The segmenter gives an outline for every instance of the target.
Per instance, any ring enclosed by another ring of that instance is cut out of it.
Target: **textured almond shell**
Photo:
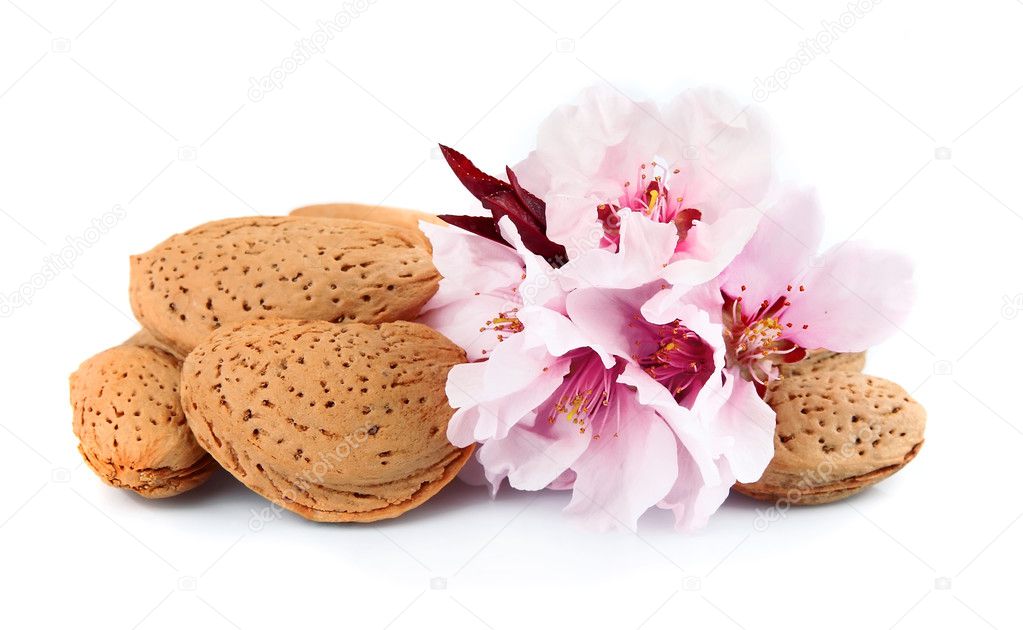
[[[369,222],[301,217],[253,217],[212,222],[170,238],[148,252],[132,257],[130,293],[132,308],[139,322],[160,341],[184,356],[218,327],[238,322],[273,317],[374,323],[414,318],[436,290],[439,277],[426,250],[407,230]]]
[[[179,362],[183,360],[183,356],[177,355],[174,349],[161,342],[151,333],[144,328],[126,340],[122,345],[154,348],[165,352],[175,357]]]
[[[840,353],[822,349],[809,351],[804,359],[798,362],[790,364],[782,364],[779,369],[782,377],[799,376],[813,373],[833,371],[862,372],[865,366],[866,358],[866,352],[848,353]]]
[[[361,220],[404,228],[415,234],[424,246],[430,249],[430,242],[420,230],[419,221],[425,221],[439,225],[448,225],[435,215],[419,211],[397,208],[351,203],[334,203],[305,206],[294,210],[289,214],[296,216],[316,217],[338,219]]]
[[[768,402],[777,413],[774,457],[760,480],[751,484],[736,484],[737,491],[759,499],[784,500],[796,504],[813,504],[830,502],[851,495],[895,473],[916,456],[924,441],[926,411],[898,385],[884,379],[853,372],[819,372],[782,379],[770,390]]]
[[[283,320],[267,320],[236,325],[217,332],[186,358],[183,374],[183,403],[196,438],[218,461],[248,487],[272,501],[307,518],[319,521],[372,521],[397,516],[429,499],[454,477],[473,450],[454,448],[446,438],[447,424],[453,413],[444,392],[448,369],[465,360],[463,351],[435,331],[419,324],[399,322],[376,325]]]
[[[80,442],[79,450],[89,466],[109,485],[132,490],[147,498],[162,498],[182,493],[203,483],[215,469],[215,463],[196,442],[188,426],[179,401],[180,363],[175,357],[154,347],[134,345],[122,345],[103,352],[84,362],[70,378],[70,397],[73,410],[73,429]]]

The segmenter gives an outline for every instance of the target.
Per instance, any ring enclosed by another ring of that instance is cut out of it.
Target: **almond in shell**
[[[768,402],[776,412],[775,454],[761,479],[754,483],[735,485],[736,490],[754,498],[771,501],[783,500],[792,504],[816,504],[832,502],[857,493],[897,472],[917,455],[923,444],[926,415],[924,408],[895,383],[876,377],[853,372],[830,371],[783,378],[769,390]]]
[[[447,424],[453,413],[444,392],[448,369],[466,359],[462,350],[427,326],[405,322],[372,324],[277,320],[238,324],[218,331],[187,357],[183,373],[183,404],[197,439],[224,467],[249,488],[281,506],[315,521],[372,521],[394,517],[425,502],[452,479],[473,451],[452,446],[446,438]]]
[[[294,210],[290,214],[294,216],[300,216],[356,220],[366,221],[399,227],[406,229],[415,235],[426,248],[430,250],[430,242],[420,230],[418,221],[425,221],[439,225],[448,225],[435,215],[420,211],[398,208],[351,203],[334,203],[305,206]]]
[[[865,366],[866,358],[866,352],[847,353],[837,352],[821,349],[809,351],[804,359],[795,363],[781,365],[779,369],[782,377],[799,376],[812,373],[832,371],[862,372]]]
[[[180,361],[171,354],[151,345],[139,344],[140,339],[134,338],[124,345],[109,349],[85,361],[70,378],[70,395],[73,412],[73,430],[79,441],[79,450],[86,462],[103,481],[112,486],[131,490],[147,498],[160,498],[174,496],[202,484],[215,469],[216,463],[197,443],[189,428],[179,400]]]
[[[436,290],[439,277],[425,248],[407,229],[354,220],[301,217],[253,217],[212,222],[172,237],[148,252],[132,257],[130,291],[131,304],[138,321],[159,341],[183,356],[219,327],[237,322],[277,317],[375,323],[414,318]]]

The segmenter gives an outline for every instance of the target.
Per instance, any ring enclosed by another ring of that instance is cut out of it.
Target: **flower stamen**
[[[711,348],[694,332],[677,320],[671,323],[654,327],[658,341],[657,349],[647,356],[638,358],[637,362],[651,377],[664,385],[680,404],[691,398],[690,391],[698,391],[706,381],[713,370],[713,354]]]
[[[561,418],[578,427],[579,433],[585,433],[588,427],[600,424],[610,403],[611,394],[616,379],[623,369],[623,365],[607,369],[596,354],[589,351],[581,351],[572,358],[572,365],[568,375],[551,400],[555,401],[546,412],[547,423],[554,424]]]
[[[798,361],[805,356],[806,350],[785,336],[786,331],[793,328],[793,322],[784,321],[785,311],[792,304],[784,295],[774,300],[765,299],[753,313],[747,314],[744,309],[742,297],[732,297],[722,292],[725,302],[723,310],[724,335],[726,342],[726,366],[739,368],[740,374],[748,380],[754,382],[762,393],[769,381],[777,377],[777,365]],[[802,324],[802,329],[808,329],[808,324]],[[742,285],[741,290],[746,291],[746,285]]]
[[[604,224],[604,246],[617,247],[619,243],[620,212],[624,209],[635,211],[658,223],[674,223],[678,232],[680,248],[693,224],[701,219],[702,214],[697,208],[684,208],[682,195],[672,196],[668,184],[671,177],[682,173],[680,168],[671,169],[655,160],[649,164],[650,171],[647,163],[641,164],[636,179],[643,184],[636,190],[631,190],[631,181],[625,180],[622,193],[616,201],[599,204],[597,208],[599,220]]]
[[[479,329],[480,333],[490,330],[498,332],[497,339],[499,342],[505,340],[508,335],[520,332],[524,329],[522,322],[517,318],[516,314],[518,309],[514,309],[506,312],[501,312],[495,317],[486,321],[483,327]]]

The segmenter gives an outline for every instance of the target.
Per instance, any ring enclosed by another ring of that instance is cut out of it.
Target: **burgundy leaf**
[[[439,145],[445,160],[461,182],[474,196],[480,199],[502,191],[510,190],[510,185],[479,170],[466,156],[455,150],[444,145]]]
[[[534,217],[519,199],[511,185],[481,171],[464,155],[444,145],[439,145],[447,162],[460,181],[481,203],[487,209],[491,211],[495,223],[503,216],[508,216],[516,226],[531,225],[543,232],[542,225],[537,224]]]
[[[516,223],[520,236],[525,247],[534,253],[545,258],[555,267],[559,267],[567,262],[567,253],[564,247],[549,240],[542,230],[532,225],[525,225]]]
[[[546,209],[545,202],[520,186],[518,178],[511,168],[506,166],[506,170],[510,184],[516,196],[520,202],[528,210],[542,230],[546,231]]]
[[[507,244],[501,235],[496,225],[491,217],[472,216],[464,215],[439,215],[439,218],[447,223],[502,244]]]
[[[492,214],[493,229],[484,234],[475,230],[481,228],[477,221],[471,223],[476,229],[464,228],[491,239],[506,242],[499,235],[496,225],[502,216],[507,216],[517,228],[524,244],[530,251],[545,258],[557,267],[567,261],[565,248],[549,240],[545,233],[545,207],[542,201],[519,186],[514,174],[509,170],[509,174],[514,184],[506,183],[479,170],[467,157],[451,148],[440,144],[444,157],[460,181]]]

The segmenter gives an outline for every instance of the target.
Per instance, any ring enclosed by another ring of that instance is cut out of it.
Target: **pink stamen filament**
[[[552,398],[553,402],[547,411],[547,421],[551,424],[563,419],[577,426],[580,433],[585,433],[588,427],[600,424],[610,403],[616,378],[621,372],[621,367],[606,368],[596,354],[587,349],[576,353],[572,360],[570,372]]]
[[[497,339],[499,342],[505,340],[508,335],[520,332],[524,329],[522,322],[516,317],[517,309],[505,312],[501,312],[495,317],[486,321],[483,326],[479,329],[481,333],[487,330],[492,330],[498,332]]]
[[[676,320],[672,323],[655,327],[659,338],[657,350],[648,356],[639,358],[638,363],[653,378],[664,385],[678,401],[683,400],[693,386],[702,386],[713,367],[712,352],[707,344],[694,332]]]
[[[631,181],[624,182],[623,191],[616,202],[600,204],[597,209],[599,218],[605,225],[605,243],[617,247],[619,238],[619,214],[622,209],[628,209],[643,214],[653,221],[661,223],[676,223],[681,243],[685,238],[694,221],[699,220],[702,214],[696,209],[684,208],[682,196],[672,196],[667,183],[671,175],[679,174],[681,169],[675,168],[669,172],[665,166],[652,161],[649,170],[646,163],[640,165],[636,180],[640,184],[634,188]]]
[[[784,321],[785,310],[792,304],[784,294],[774,301],[764,300],[751,315],[745,315],[742,296],[732,297],[725,294],[725,326],[724,333],[727,343],[726,364],[730,366],[737,365],[744,376],[764,387],[776,374],[776,365],[797,360],[805,356],[805,350],[786,337],[786,330],[793,329],[793,323]],[[805,291],[805,287],[800,284],[799,291]],[[802,324],[801,329],[809,328],[807,324]],[[740,290],[747,291],[744,284]]]

